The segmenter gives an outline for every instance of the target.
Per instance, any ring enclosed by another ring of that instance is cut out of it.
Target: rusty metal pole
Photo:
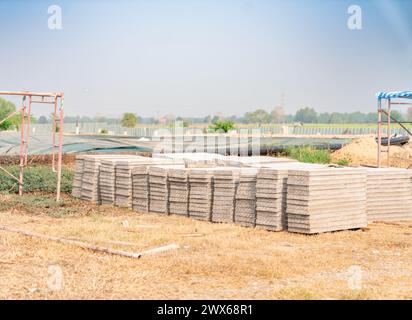
[[[25,158],[24,162],[25,166],[27,166],[28,160],[28,150],[30,139],[30,134],[31,134],[30,130],[31,118],[31,110],[32,100],[32,96],[29,96],[28,108],[27,115],[27,119],[26,136],[25,153]]]
[[[388,103],[387,122],[387,134],[388,138],[387,143],[387,166],[390,167],[390,148],[391,130],[391,99],[389,98],[387,103]]]
[[[61,186],[61,180],[62,162],[62,158],[63,130],[63,126],[64,120],[63,122],[64,116],[64,95],[62,95],[60,99],[60,104],[59,121],[60,125],[59,126],[59,147],[58,160],[57,177],[56,196],[56,200],[59,201],[60,200]]]
[[[55,157],[56,139],[56,120],[58,104],[58,98],[56,97],[54,97],[54,109],[52,123],[53,121],[52,132],[52,170],[53,172],[57,172],[55,166]]]
[[[378,102],[378,138],[377,157],[377,167],[380,168],[381,166],[381,144],[382,139],[381,135],[382,115],[381,105],[382,107],[381,99],[379,99]]]
[[[25,145],[26,141],[25,140],[25,119],[26,107],[25,103],[26,96],[24,96],[23,99],[22,107],[21,112],[21,125],[20,132],[21,130],[20,136],[21,134],[20,149],[20,158],[19,179],[19,195],[21,196],[23,193],[23,189],[24,171],[25,155],[24,157]]]

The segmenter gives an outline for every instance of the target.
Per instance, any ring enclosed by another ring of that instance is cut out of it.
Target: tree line
[[[234,124],[238,123],[245,124],[255,124],[259,125],[268,124],[312,123],[327,124],[364,123],[376,123],[378,118],[377,112],[371,112],[367,113],[357,112],[344,113],[338,112],[318,112],[313,108],[307,107],[298,109],[295,114],[285,114],[283,107],[274,107],[270,113],[262,108],[247,112],[241,116],[225,116],[222,114],[208,115],[204,117],[190,117],[174,116],[172,113],[161,117],[140,117],[134,113],[128,112],[117,118],[100,116],[93,117],[83,116],[66,116],[64,120],[67,123],[94,123],[117,124],[127,127],[134,127],[138,124],[143,124],[174,125],[175,121],[181,121],[185,127],[194,124],[204,124],[213,125],[228,121]],[[0,121],[16,109],[14,104],[4,99],[0,98]],[[393,118],[399,121],[412,121],[412,107],[407,109],[405,114],[393,109],[391,114]],[[21,119],[17,115],[0,124],[0,129],[7,129],[12,126],[18,126]],[[32,121],[39,123],[51,123],[53,115],[46,116],[42,115],[36,120],[33,116]],[[386,120],[384,115],[383,120]]]

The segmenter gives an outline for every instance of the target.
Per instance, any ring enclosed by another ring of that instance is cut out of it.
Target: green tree
[[[295,115],[295,121],[299,121],[305,123],[316,123],[317,121],[317,113],[313,108],[305,107],[307,108],[302,108],[297,111]]]
[[[405,120],[403,114],[400,112],[396,110],[391,110],[391,118],[396,119],[396,120],[401,122]],[[387,118],[385,114],[384,113],[383,117],[386,121]]]
[[[324,123],[322,124],[331,123],[330,120],[331,117],[329,113],[325,112],[326,113],[320,113],[318,116],[318,123]]]
[[[8,116],[13,112],[16,111],[16,107],[13,103],[2,98],[0,98],[0,121],[4,119]],[[12,125],[17,125],[20,123],[20,119],[17,114],[7,120],[0,124],[0,128],[1,130],[5,130],[9,129]]]
[[[235,124],[233,121],[229,120],[217,120],[214,124],[209,127],[209,128],[214,130],[215,132],[218,131],[222,131],[226,133],[229,131],[234,129],[235,128]]]
[[[244,115],[246,116],[244,116],[247,123],[256,123],[260,125],[263,123],[270,123],[271,117],[271,115],[266,111],[262,109],[258,109],[253,112],[249,112]]]
[[[135,114],[131,113],[124,113],[121,121],[121,125],[124,127],[131,128],[135,127],[137,124],[137,117]]]

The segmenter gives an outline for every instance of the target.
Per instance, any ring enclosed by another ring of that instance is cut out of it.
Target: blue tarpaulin
[[[384,99],[403,98],[412,99],[412,91],[394,91],[392,92],[378,92],[376,95],[377,99],[379,100]]]

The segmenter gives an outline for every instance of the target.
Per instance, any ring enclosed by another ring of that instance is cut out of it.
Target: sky
[[[412,90],[412,0],[243,0],[157,0],[125,1],[93,0],[47,1],[0,0],[0,90],[63,91],[65,95],[65,115],[118,116],[125,112],[132,112],[144,117],[171,114],[184,116],[237,115],[260,108],[270,111],[276,106],[283,105],[286,113],[293,113],[301,107],[313,107],[319,112],[373,112],[376,108],[375,96],[376,91]],[[347,24],[350,15],[347,8],[357,4],[362,10],[362,30],[351,30]],[[48,7],[56,4],[62,9],[62,29],[50,29]],[[35,114],[51,114],[46,106],[36,105]]]

